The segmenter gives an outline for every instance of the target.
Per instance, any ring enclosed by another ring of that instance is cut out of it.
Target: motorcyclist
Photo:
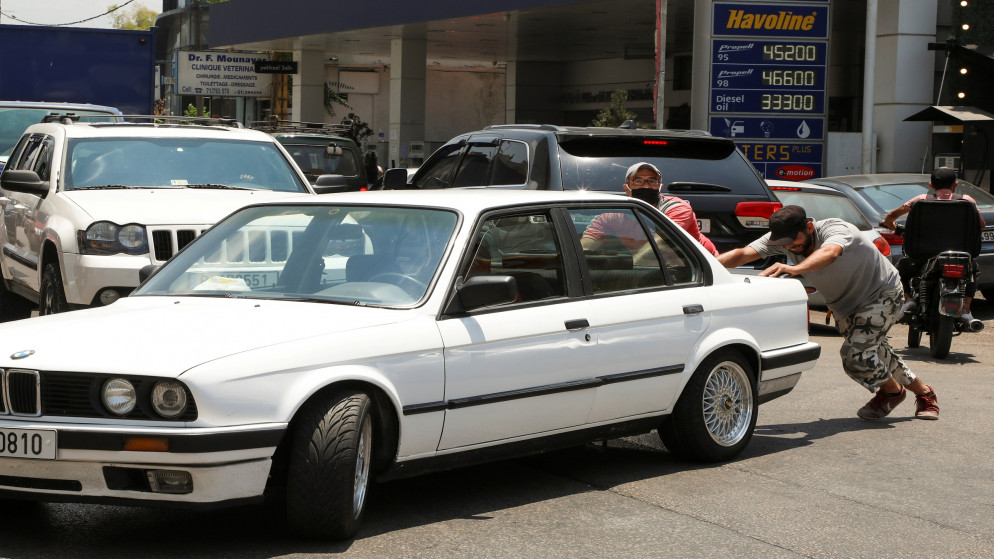
[[[921,200],[930,199],[944,200],[963,199],[970,201],[976,206],[976,201],[968,195],[958,195],[954,193],[958,183],[956,172],[952,169],[947,167],[939,167],[932,171],[931,178],[929,185],[934,192],[919,195],[890,211],[881,222],[882,226],[892,230],[896,228],[896,219],[910,212],[913,204]],[[921,272],[924,262],[905,255],[899,261],[896,266],[900,275],[905,301],[899,313],[899,320],[917,305],[911,298],[910,280]],[[975,320],[970,310],[972,301],[977,289],[977,275],[979,271],[979,267],[974,259],[973,274],[966,286],[963,309],[960,320],[966,322]],[[985,228],[985,222],[977,209],[981,231]]]

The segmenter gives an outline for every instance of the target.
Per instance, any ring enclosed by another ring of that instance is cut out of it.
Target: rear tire
[[[750,364],[737,352],[730,350],[720,350],[706,358],[696,370],[684,389],[671,415],[658,429],[659,435],[667,449],[679,458],[695,461],[714,462],[729,460],[741,452],[751,439],[758,416],[758,399],[755,375]]]
[[[303,536],[326,539],[346,539],[352,537],[359,529],[364,512],[370,479],[373,443],[373,407],[370,397],[365,393],[348,390],[339,390],[317,397],[300,412],[292,436],[286,492],[286,515],[289,528],[294,532]]]
[[[930,352],[933,357],[937,359],[943,359],[947,357],[951,346],[951,342],[954,328],[955,318],[943,315],[938,315],[934,331],[930,333]]]
[[[67,303],[60,270],[58,264],[53,262],[46,264],[43,270],[41,281],[39,297],[39,315],[47,315],[61,313],[70,310]]]

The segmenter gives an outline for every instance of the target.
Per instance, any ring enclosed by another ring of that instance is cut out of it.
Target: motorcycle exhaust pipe
[[[981,332],[984,328],[984,323],[977,319],[972,319],[967,321],[967,325],[968,329],[972,332]]]

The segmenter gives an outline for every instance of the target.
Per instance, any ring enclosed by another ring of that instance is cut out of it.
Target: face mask
[[[653,206],[657,206],[660,200],[660,193],[658,189],[650,188],[633,188],[631,191],[631,196],[638,199],[646,202]]]

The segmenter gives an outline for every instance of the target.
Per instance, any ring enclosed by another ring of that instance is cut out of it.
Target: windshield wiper
[[[222,189],[245,190],[257,190],[252,188],[235,186],[223,184],[207,183],[201,184],[185,184],[181,186],[188,188],[211,189]]]
[[[673,191],[703,191],[726,192],[731,192],[732,189],[726,186],[711,183],[693,182],[674,182],[666,185],[666,190]]]
[[[110,184],[106,185],[97,185],[93,186],[75,187],[71,190],[90,190],[113,189],[131,189],[142,188],[135,186],[131,185],[115,184]]]

